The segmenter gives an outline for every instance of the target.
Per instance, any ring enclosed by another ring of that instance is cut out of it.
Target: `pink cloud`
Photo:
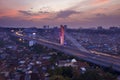
[[[99,5],[109,3],[109,0],[95,0],[90,3],[93,5]]]
[[[1,10],[0,13],[0,17],[5,16],[14,17],[18,15],[18,12],[15,10]]]
[[[25,26],[39,26],[47,24],[51,25],[55,25],[66,24],[73,26],[88,26],[111,25],[119,25],[120,17],[120,9],[119,5],[114,4],[114,5],[108,4],[109,2],[110,4],[110,0],[90,0],[92,1],[85,0],[86,4],[76,4],[76,6],[65,10],[64,11],[52,12],[45,11],[31,12],[33,11],[26,10],[23,8],[18,10],[14,9],[9,9],[3,8],[5,9],[0,9],[0,25],[5,25],[18,26],[16,25]],[[81,11],[81,8],[85,10]],[[103,5],[101,4],[107,4],[108,5]],[[101,5],[102,5],[102,7],[101,9]],[[88,4],[90,5],[85,5]]]

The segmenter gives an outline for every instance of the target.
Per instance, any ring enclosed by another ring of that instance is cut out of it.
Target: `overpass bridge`
[[[87,50],[74,39],[68,34],[65,32],[64,33],[64,28],[62,25],[61,30],[60,41],[60,45],[59,43],[52,42],[47,40],[34,37],[30,37],[17,33],[18,34],[14,34],[14,36],[22,38],[26,40],[34,40],[39,44],[44,45],[42,46],[47,46],[47,47],[55,49],[65,53],[66,54],[77,57],[78,58],[92,63],[105,67],[112,67],[112,69],[117,71],[120,72],[120,56],[116,56],[107,54],[99,53],[95,52],[91,53],[91,52]],[[64,39],[65,35],[76,47],[76,48],[77,49],[73,48],[67,46],[64,46]]]
[[[49,41],[42,39],[33,38],[25,36],[16,36],[22,38],[26,40],[35,40],[37,43],[47,47],[55,49],[65,53],[66,54],[73,56],[86,61],[96,64],[102,66],[107,67],[111,67],[112,65],[112,69],[117,71],[120,72],[120,57],[118,56],[109,55],[97,54],[88,52],[80,51],[79,49],[75,49],[70,47],[64,46],[60,44]]]

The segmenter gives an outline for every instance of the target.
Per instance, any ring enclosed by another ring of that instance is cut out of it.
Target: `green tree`
[[[59,75],[55,75],[51,77],[50,76],[50,80],[66,80],[63,76]]]
[[[0,47],[3,47],[5,44],[3,40],[0,40]]]
[[[105,80],[117,80],[117,76],[112,74],[108,72],[109,73],[104,74],[103,77]]]
[[[89,70],[91,71],[86,71],[85,73],[80,75],[79,80],[103,80],[102,76],[100,76],[96,70]]]
[[[62,72],[63,70],[62,74],[64,77],[68,77],[72,78],[73,74],[73,72],[72,67],[62,67]]]
[[[30,47],[33,52],[38,53],[43,53],[47,52],[46,47],[42,46],[38,44],[33,45],[32,47]]]
[[[63,75],[54,75],[50,77],[50,80],[72,80],[70,78],[62,76]]]

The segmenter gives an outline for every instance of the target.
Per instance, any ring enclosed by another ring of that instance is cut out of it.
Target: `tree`
[[[64,77],[68,77],[72,78],[73,74],[73,72],[72,67],[62,67],[62,72],[63,70],[62,74]]]
[[[55,75],[51,77],[50,76],[50,80],[72,80],[70,78],[62,76],[63,75]]]
[[[43,53],[47,52],[46,48],[45,47],[38,44],[33,45],[32,47],[30,47],[32,51],[36,53],[41,53],[39,52]]]
[[[5,44],[3,40],[0,40],[0,47],[3,47]]]
[[[50,80],[66,80],[63,76],[59,75],[55,75],[51,77],[50,76]]]
[[[61,75],[65,77],[69,77],[72,78],[73,74],[73,72],[72,67],[57,67],[55,70],[51,71],[50,72],[51,75]]]
[[[117,76],[116,75],[112,75],[112,74],[108,72],[109,73],[104,74],[103,76],[105,80],[117,80]]]
[[[96,70],[89,70],[91,71],[86,71],[85,73],[80,75],[79,80],[103,80],[102,76],[100,76]]]

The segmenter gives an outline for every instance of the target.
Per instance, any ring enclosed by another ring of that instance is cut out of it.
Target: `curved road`
[[[39,44],[52,48],[53,48],[65,53],[66,54],[74,56],[80,58],[78,59],[82,59],[89,62],[96,64],[101,66],[108,67],[112,66],[113,69],[119,72],[120,72],[120,56],[114,56],[112,55],[99,53],[95,52],[91,53],[92,52],[88,53],[84,52],[79,50],[70,48],[71,47],[61,46],[60,44],[56,43],[41,39],[27,37],[25,36],[15,35],[15,36],[28,40],[34,40]]]

